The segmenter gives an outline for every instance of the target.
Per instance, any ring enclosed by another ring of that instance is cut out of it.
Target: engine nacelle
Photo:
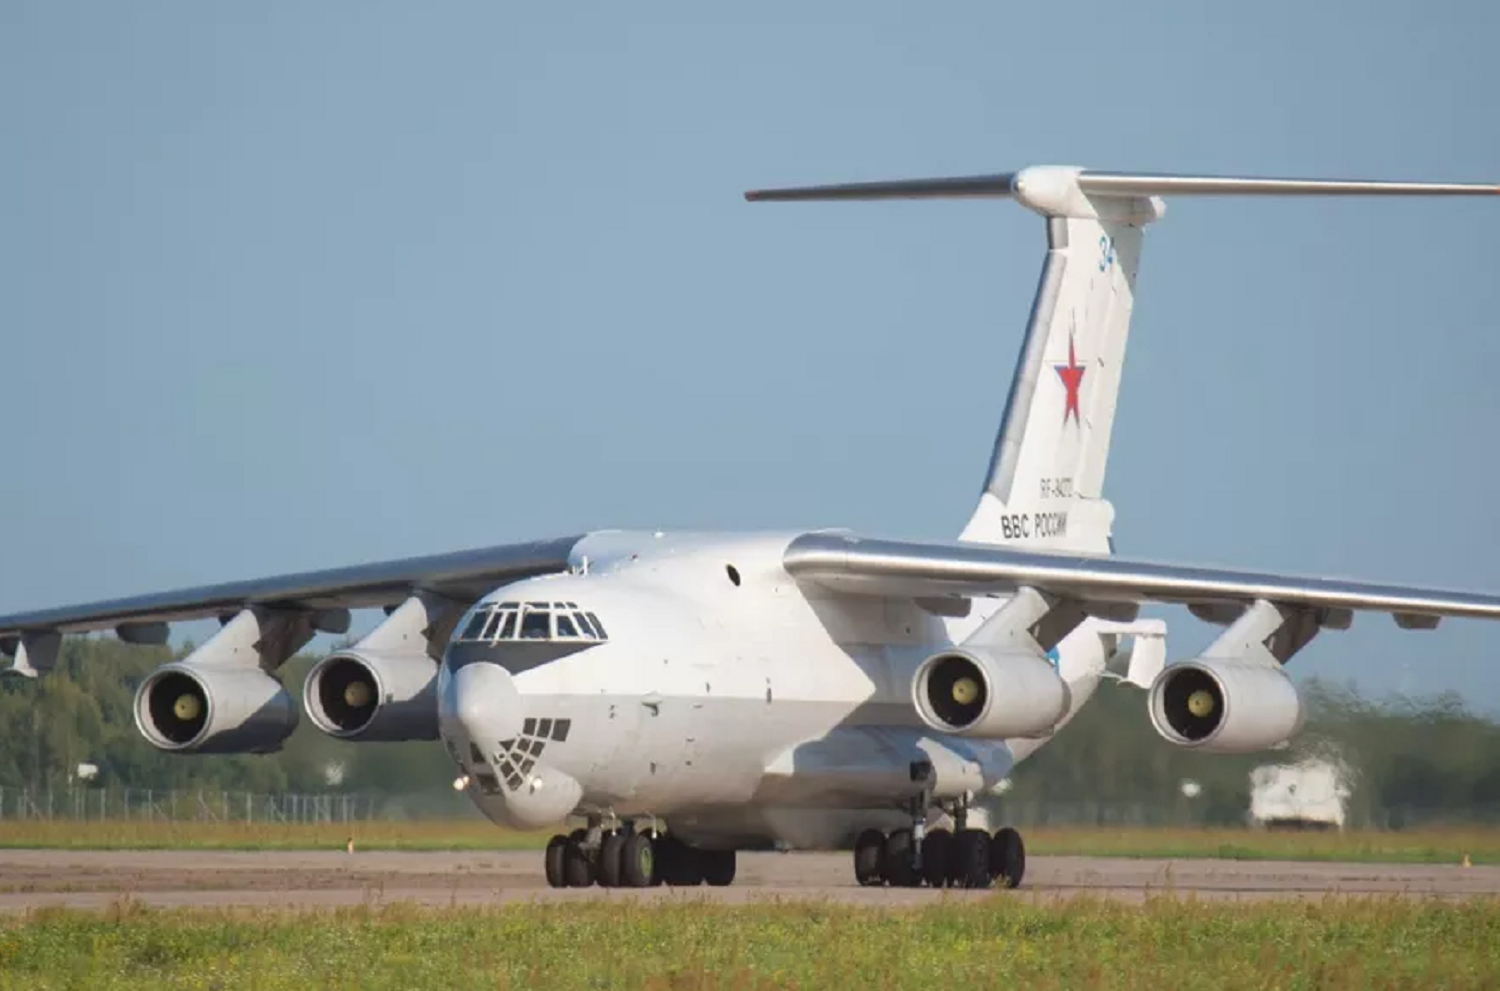
[[[1306,714],[1295,686],[1280,668],[1264,661],[1217,658],[1200,658],[1168,665],[1155,679],[1149,693],[1149,712],[1158,734],[1174,744],[1220,753],[1239,753],[1267,749],[1292,738],[1301,728]]]
[[[1048,660],[1037,654],[1023,651],[996,652],[959,646],[938,653],[921,662],[913,679],[913,698],[919,714],[928,726],[940,732],[989,739],[1046,736],[1066,714],[1071,699],[1068,687]]]
[[[295,701],[280,682],[257,667],[233,667],[177,662],[155,669],[137,689],[133,710],[138,731],[153,745],[165,751],[204,753],[269,753],[277,751],[298,724]]]
[[[378,651],[355,647],[332,653],[310,669],[304,685],[303,702],[309,718],[323,731],[336,738],[375,741],[437,740],[439,735],[436,691],[437,663],[423,651]]]

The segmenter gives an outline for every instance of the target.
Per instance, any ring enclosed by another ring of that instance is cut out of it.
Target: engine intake
[[[324,732],[337,738],[376,741],[436,740],[439,734],[436,689],[437,664],[423,651],[397,652],[366,650],[357,647],[332,653],[310,669],[304,685],[304,706],[310,719]]]
[[[1306,715],[1294,684],[1279,667],[1259,660],[1200,658],[1167,666],[1155,679],[1149,692],[1149,710],[1154,727],[1162,737],[1177,745],[1219,753],[1244,753],[1269,748],[1288,740],[1300,730]]]
[[[221,668],[179,661],[156,669],[137,689],[133,708],[138,731],[154,746],[164,751],[189,753],[269,753],[278,751],[297,725],[296,706],[290,694],[279,681],[258,668]]]
[[[977,648],[954,647],[927,658],[918,668],[913,679],[913,699],[919,714],[928,726],[939,732],[990,739],[1046,736],[1066,714],[1070,699],[1069,689],[1048,661],[1038,654],[1019,651],[996,653]]]

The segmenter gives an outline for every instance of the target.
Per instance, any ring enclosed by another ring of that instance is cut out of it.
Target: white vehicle
[[[1014,829],[972,829],[968,812],[1086,704],[1116,650],[1137,641],[1130,679],[1148,683],[1148,713],[1159,734],[1178,745],[1231,753],[1274,746],[1298,732],[1304,709],[1282,666],[1321,629],[1346,629],[1355,611],[1387,612],[1405,629],[1431,629],[1442,616],[1500,619],[1500,597],[1123,561],[1111,556],[1112,508],[1102,489],[1145,225],[1163,216],[1163,194],[1497,194],[1497,186],[1141,175],[1042,166],[1009,174],[755,192],[750,200],[1009,197],[1046,218],[1047,252],[983,493],[956,543],[910,543],[832,531],[757,534],[597,533],[1,616],[0,640],[15,672],[36,676],[54,663],[62,634],[109,629],[129,643],[165,643],[171,621],[218,616],[223,627],[184,661],[164,665],[139,685],[134,712],[140,733],[163,751],[274,752],[294,728],[298,711],[276,670],[317,631],[346,632],[352,608],[384,608],[388,615],[366,638],[321,660],[304,682],[304,710],[321,731],[348,740],[442,740],[458,767],[457,783],[494,822],[531,829],[579,816],[588,826],[553,838],[544,861],[552,885],[729,884],[737,850],[774,847],[851,849],[859,884],[983,886],[1021,883],[1025,849]],[[1152,671],[1162,627],[1135,620],[1141,603],[1180,603],[1223,630],[1198,656]]]
[[[1253,824],[1269,829],[1344,829],[1347,805],[1352,792],[1349,782],[1351,775],[1342,761],[1320,758],[1310,758],[1291,764],[1265,765],[1254,768],[1249,774],[1250,794],[1249,818]]]

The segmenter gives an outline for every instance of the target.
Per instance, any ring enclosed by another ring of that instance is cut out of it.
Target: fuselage
[[[575,813],[670,817],[673,830],[705,844],[831,846],[846,844],[857,830],[902,818],[902,805],[927,785],[935,798],[989,793],[1039,741],[973,740],[934,732],[924,725],[911,702],[915,667],[935,650],[961,640],[1001,603],[996,600],[962,618],[936,616],[911,600],[809,593],[781,565],[790,535],[678,535],[606,532],[579,542],[569,572],[508,584],[487,595],[460,621],[445,657],[438,686],[442,734],[478,807],[498,823],[534,829]],[[1086,626],[1059,646],[1059,667],[1072,692],[1073,712],[1088,699],[1103,667],[1103,647]]]

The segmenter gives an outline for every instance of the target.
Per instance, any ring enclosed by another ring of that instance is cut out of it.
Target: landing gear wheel
[[[675,887],[690,887],[702,884],[704,880],[704,868],[702,852],[670,835],[658,841],[659,868],[662,878],[667,885]]]
[[[595,866],[583,844],[586,835],[583,830],[578,830],[568,837],[564,846],[564,876],[568,887],[583,888],[591,886],[595,880]]]
[[[597,866],[598,882],[601,887],[613,888],[623,886],[623,854],[627,836],[623,831],[615,830],[605,833],[602,839]]]
[[[992,879],[991,871],[992,845],[990,837],[985,831],[977,829],[963,829],[956,834],[950,866],[950,874],[954,886],[971,889],[981,889],[990,887]]]
[[[884,883],[884,877],[882,869],[882,856],[886,838],[883,832],[873,829],[865,829],[856,839],[854,849],[854,870],[857,883],[862,886],[878,886]]]
[[[737,859],[735,850],[699,851],[703,877],[708,885],[719,887],[731,885],[736,873]]]
[[[633,833],[624,839],[621,857],[621,875],[623,886],[641,888],[653,886],[657,881],[657,867],[655,853],[655,845],[650,835],[643,833]]]
[[[915,866],[915,847],[913,833],[908,829],[901,829],[892,832],[886,838],[882,858],[883,871],[886,879],[893,887],[918,887],[922,879]]]
[[[1004,888],[1017,888],[1023,879],[1025,868],[1025,848],[1019,833],[1010,827],[1006,827],[997,831],[991,844],[990,855],[990,873]]]
[[[565,859],[565,850],[568,842],[567,838],[561,835],[554,835],[547,844],[544,856],[544,866],[546,879],[549,886],[553,888],[561,888],[567,885],[564,869]]]
[[[954,864],[954,835],[946,829],[936,828],[926,833],[922,845],[922,875],[928,885],[939,890],[948,884]]]

